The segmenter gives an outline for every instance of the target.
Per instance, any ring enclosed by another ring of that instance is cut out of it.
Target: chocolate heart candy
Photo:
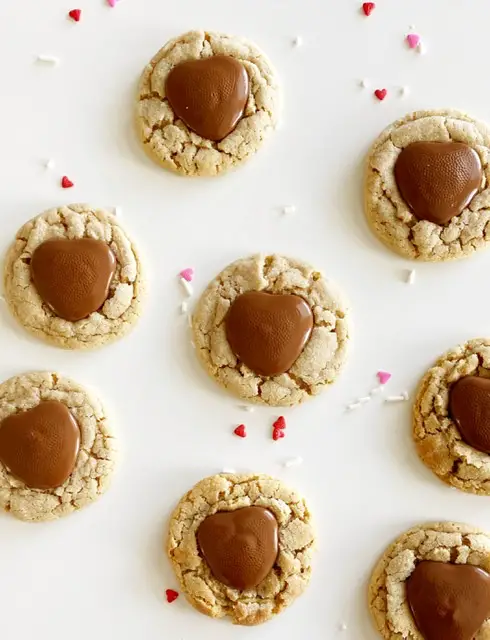
[[[252,291],[238,296],[231,306],[226,318],[226,335],[231,348],[240,360],[256,373],[265,376],[279,375],[289,370],[299,356],[310,336],[313,326],[313,315],[310,307],[302,297],[288,294],[283,295]]]
[[[60,317],[73,322],[87,317],[101,307],[107,298],[110,286],[116,267],[116,258],[106,243],[90,238],[82,239],[53,239],[45,241],[36,248],[31,259],[31,273],[34,284],[43,301]]]
[[[490,615],[490,574],[483,570],[469,565],[455,565],[431,561],[424,561],[418,564],[406,583],[407,599],[417,626],[425,640],[472,640],[484,622]]]
[[[66,406],[58,401],[44,401],[32,409],[9,416],[0,422],[0,460],[10,471],[15,476],[31,488],[46,489],[55,488],[63,484],[73,471],[80,444],[80,431],[77,423]]]
[[[167,76],[165,89],[167,98],[175,114],[191,129],[203,138],[214,141],[220,141],[232,132],[243,115],[249,97],[249,82],[248,75],[243,65],[232,57],[220,55],[181,63],[174,67]]]
[[[263,507],[246,507],[234,511],[218,513],[208,517],[202,522],[197,531],[197,539],[202,553],[216,579],[226,585],[236,589],[243,590],[254,588],[264,580],[274,565],[278,554],[278,526],[275,516]]]
[[[449,407],[451,416],[456,423],[464,441],[476,449],[490,454],[490,379],[474,376],[466,376],[457,381],[450,389]]]
[[[481,185],[482,177],[482,167],[480,159],[475,150],[463,143],[415,142],[404,148],[398,156],[394,169],[396,181],[401,194],[417,218],[429,221],[442,226],[462,212],[469,204]]]

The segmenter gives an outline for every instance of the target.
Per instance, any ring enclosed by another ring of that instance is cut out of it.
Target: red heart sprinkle
[[[286,422],[284,417],[282,416],[281,416],[273,423],[273,427],[274,429],[283,430],[286,428]]]
[[[240,424],[234,431],[235,435],[236,435],[242,438],[245,438],[247,434],[246,433],[246,428],[244,424]]]
[[[170,603],[174,602],[179,596],[179,594],[176,590],[168,589],[165,591],[167,602]]]
[[[63,176],[61,181],[61,185],[64,189],[73,187],[74,185],[74,184],[67,176]]]
[[[374,2],[364,2],[362,6],[364,13],[366,16],[370,16],[370,15],[375,8],[376,6]]]
[[[283,430],[275,428],[273,431],[273,440],[276,441],[285,437],[285,434]]]
[[[378,100],[383,101],[385,98],[387,94],[387,90],[385,89],[379,90],[379,89],[375,91],[374,94]]]
[[[79,9],[74,9],[69,12],[69,17],[73,19],[75,22],[79,22],[80,20],[81,14],[81,10]]]

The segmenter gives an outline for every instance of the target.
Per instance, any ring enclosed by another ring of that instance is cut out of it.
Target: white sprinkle
[[[365,404],[371,401],[371,397],[370,396],[366,396],[358,399],[358,403],[363,404]]]
[[[427,53],[427,49],[426,47],[422,41],[421,40],[417,46],[417,50],[420,55],[424,55]]]
[[[55,163],[53,159],[51,158],[45,162],[45,165],[46,169],[54,169],[55,165]]]
[[[360,80],[359,84],[361,88],[365,89],[369,87],[369,81],[367,79],[364,79]]]
[[[284,467],[289,468],[295,466],[301,465],[303,462],[303,458],[299,456],[298,457],[292,458],[284,462]]]
[[[412,25],[409,25],[409,30],[411,31],[415,31],[416,29],[415,25],[414,24],[410,24]]]
[[[341,623],[339,626],[339,630],[342,631],[346,631],[347,629],[348,628],[346,623]]]
[[[385,400],[385,402],[390,403],[407,401],[408,399],[408,393],[404,391],[401,395],[397,396],[388,396]]]
[[[118,206],[115,206],[113,210],[114,210],[114,214],[116,217],[120,217],[122,214],[122,207]]]
[[[285,205],[282,210],[283,214],[288,215],[294,214],[296,211],[296,207],[293,205]]]
[[[186,301],[183,301],[181,304],[180,309],[182,314],[186,314],[187,313],[188,305]]]
[[[251,413],[255,411],[255,409],[253,406],[247,405],[240,405],[240,408],[245,411]]]
[[[302,37],[298,35],[293,39],[292,43],[294,47],[298,47],[302,46],[303,42],[303,41]]]
[[[354,402],[356,403],[352,403],[346,406],[348,410],[353,410],[358,408],[362,405],[361,404],[360,402]]]
[[[60,63],[60,59],[58,57],[51,55],[42,54],[38,54],[37,57],[37,61],[45,63],[49,63],[54,65],[58,65]]]
[[[225,468],[222,469],[222,473],[229,474],[236,474],[236,470],[234,469],[225,467]]]
[[[385,385],[379,385],[371,390],[370,395],[375,395],[379,393],[382,393],[384,390]]]
[[[415,281],[415,276],[416,274],[415,270],[409,270],[407,274],[407,283],[409,284],[413,284]]]
[[[407,86],[403,86],[402,88],[401,86],[399,92],[401,97],[406,97],[410,92],[410,88]]]
[[[180,281],[188,296],[191,297],[193,294],[193,290],[192,286],[188,281],[183,278],[180,278]]]

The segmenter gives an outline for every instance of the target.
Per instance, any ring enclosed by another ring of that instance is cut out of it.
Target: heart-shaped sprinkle
[[[73,322],[83,319],[101,308],[108,296],[110,286],[116,267],[116,259],[110,248],[105,242],[89,238],[80,239],[53,239],[45,241],[36,248],[31,257],[31,273],[34,284],[42,300],[60,317]]]
[[[31,488],[50,489],[61,486],[73,471],[78,453],[80,440],[80,430],[73,416],[65,405],[56,401],[44,401],[32,409],[13,414],[0,422],[0,460],[10,471],[15,476]]]
[[[75,10],[71,10],[68,15],[72,19],[76,22],[79,22],[81,17],[81,10],[79,9],[73,9]]]
[[[232,349],[239,359],[255,373],[265,376],[274,376],[284,373],[290,369],[302,351],[310,336],[313,325],[313,315],[310,307],[302,297],[288,294],[283,295],[266,293],[259,291],[251,291],[238,296],[232,304],[226,318],[226,336]]]
[[[174,602],[179,596],[178,592],[172,589],[168,589],[165,591],[167,603],[171,603]]]
[[[476,151],[464,143],[448,142],[413,142],[403,149],[396,160],[394,172],[398,187],[403,198],[416,217],[442,226],[462,212],[469,204],[478,191],[482,180],[482,167],[480,159]]]
[[[61,182],[61,187],[65,189],[70,188],[74,186],[74,184],[67,176],[63,176]]]
[[[385,89],[376,89],[374,93],[375,97],[380,101],[383,101],[387,95],[387,90]]]
[[[375,7],[376,6],[374,2],[364,2],[362,6],[363,11],[366,16],[370,16]]]
[[[378,371],[377,374],[378,379],[381,385],[385,384],[389,381],[392,376],[392,374],[388,372],[384,371]]]
[[[220,512],[207,517],[198,528],[197,539],[202,553],[216,579],[226,585],[239,590],[253,589],[264,580],[274,566],[278,553],[278,524],[274,515],[266,508],[251,506],[227,512]]]
[[[242,117],[249,97],[249,80],[247,72],[243,65],[232,57],[221,55],[183,62],[175,66],[168,74],[165,87],[166,96],[174,112],[187,126],[204,139],[220,141],[232,132]]]
[[[186,268],[179,273],[179,276],[188,282],[191,282],[193,278],[194,272],[195,271],[191,268]]]
[[[451,417],[455,422],[465,442],[477,450],[490,454],[490,379],[474,376],[466,376],[457,381],[450,389],[449,406]]]
[[[275,428],[274,430],[273,428],[273,432],[272,436],[274,441],[276,441],[285,437],[285,434],[283,430]]]
[[[246,432],[246,428],[244,424],[242,424],[235,428],[234,433],[236,435],[239,437],[244,438],[247,436]]]
[[[456,565],[432,561],[421,561],[406,582],[407,599],[417,626],[424,640],[472,640],[486,619],[490,617],[490,574],[479,568],[467,564]]]
[[[412,33],[407,35],[406,39],[409,46],[409,47],[413,49],[416,48],[420,41],[420,36],[417,34]]]
[[[273,428],[275,429],[284,430],[286,427],[286,422],[284,417],[282,416],[280,416],[273,424]]]

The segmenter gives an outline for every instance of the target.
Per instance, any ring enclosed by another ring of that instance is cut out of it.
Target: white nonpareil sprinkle
[[[283,214],[288,215],[294,214],[296,211],[296,207],[293,205],[285,205],[282,210]]]
[[[55,164],[54,160],[50,158],[45,163],[46,170],[47,169],[54,169],[55,165]]]
[[[407,401],[409,396],[407,392],[403,392],[403,393],[397,396],[389,396],[384,400],[388,403],[401,402]]]
[[[410,92],[410,88],[408,86],[404,86],[400,88],[400,96],[403,97],[407,96]]]
[[[300,465],[303,463],[303,458],[299,456],[298,456],[285,461],[283,466],[287,468]]]
[[[57,56],[44,54],[38,54],[37,57],[37,61],[50,64],[57,65],[60,63],[60,59]]]
[[[303,42],[303,38],[299,35],[294,38],[292,43],[294,47],[298,47],[302,46]]]
[[[426,47],[422,41],[421,40],[417,46],[417,50],[420,55],[423,55],[427,53],[427,49]]]
[[[409,284],[413,284],[415,281],[415,276],[416,274],[415,270],[409,270],[407,274],[407,283]]]
[[[180,309],[182,314],[186,314],[188,309],[188,305],[186,301],[183,301],[181,304]]]
[[[186,280],[184,278],[180,278],[180,281],[188,296],[191,297],[193,294],[193,288],[191,284]]]
[[[253,406],[247,405],[240,405],[240,408],[245,411],[251,413],[255,411],[255,409]]]
[[[369,87],[369,81],[366,79],[361,79],[359,83],[360,87],[365,89]]]
[[[361,404],[360,402],[355,402],[348,405],[347,404],[347,409],[349,410],[353,410],[358,408],[362,405]]]
[[[225,467],[225,468],[222,469],[222,473],[231,474],[236,474],[236,470],[234,469]]]
[[[363,404],[365,404],[371,401],[371,397],[370,396],[366,396],[358,399],[358,403]]]

